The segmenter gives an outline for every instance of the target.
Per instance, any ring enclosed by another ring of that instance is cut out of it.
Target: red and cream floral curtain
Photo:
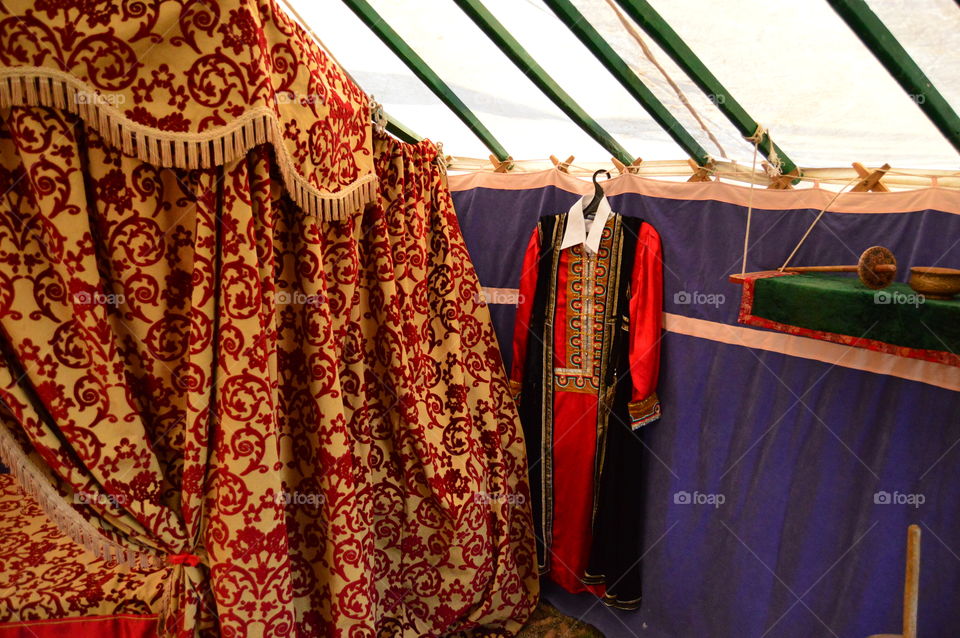
[[[6,0],[0,4],[0,106],[43,105],[75,113],[98,130],[108,144],[153,165],[183,168],[207,168],[242,159],[252,147],[267,142],[273,145],[277,168],[292,199],[307,212],[328,219],[339,219],[373,200],[375,188],[369,106],[366,96],[314,42],[270,0],[171,0],[114,2],[81,0]]]
[[[295,417],[289,436],[293,460],[283,471],[285,490],[307,495],[319,485],[326,511],[319,519],[306,508],[287,516],[291,538],[325,538],[325,542],[305,556],[298,579],[317,623],[308,628],[319,635],[333,635],[335,627],[349,626],[355,618],[378,613],[377,635],[416,636],[441,635],[481,627],[498,635],[516,632],[536,604],[537,583],[523,442],[492,327],[440,168],[435,163],[437,149],[427,141],[414,147],[380,136],[373,142],[381,200],[362,215],[322,229],[322,264],[300,274],[301,281],[327,281],[327,288],[303,288],[303,292],[326,296],[329,303],[332,351],[297,321],[288,322],[290,352],[279,356],[295,361],[302,376],[290,383],[287,414]],[[310,402],[308,370],[334,368],[329,393]],[[300,238],[292,248],[302,252],[308,231],[298,216],[291,234]],[[343,601],[331,622],[320,613],[330,599]],[[315,260],[289,259],[290,266],[312,264]]]
[[[290,119],[289,102],[274,99],[257,123],[285,125],[270,135],[243,124],[243,101],[204,104],[181,114],[196,128],[173,138],[151,122],[134,127],[104,107],[103,97],[63,105],[76,81],[100,86],[125,68],[103,50],[99,57],[78,53],[77,37],[181,48],[179,64],[192,68],[245,59],[221,48],[253,46],[246,77],[259,68],[340,89],[349,82],[269,3],[163,3],[169,9],[149,19],[123,2],[100,14],[65,3],[24,7],[15,26],[0,19],[0,63],[32,66],[1,68],[0,135],[0,456],[64,532],[104,557],[169,572],[164,595],[155,602],[163,634],[249,636],[420,636],[470,632],[502,634],[517,630],[537,601],[523,442],[490,323],[431,144],[411,146],[371,134],[366,98],[353,86],[340,98],[328,92],[322,114],[313,103]],[[127,115],[145,120],[143,79],[155,101],[181,90],[178,80],[167,83],[159,64],[128,85]],[[50,46],[42,30],[60,19],[92,31]],[[236,93],[230,74],[212,73],[188,91]],[[198,55],[197,26],[221,42],[214,53]],[[281,54],[292,46],[307,68],[293,73]],[[76,65],[66,80],[41,67],[52,63]],[[252,102],[276,79],[246,89]]]

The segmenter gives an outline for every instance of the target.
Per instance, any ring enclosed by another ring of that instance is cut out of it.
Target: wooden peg
[[[569,167],[574,160],[574,155],[569,156],[566,160],[561,162],[556,156],[550,154],[550,160],[560,172],[569,173]]]
[[[503,161],[498,160],[492,153],[489,158],[494,167],[494,173],[504,173],[510,171],[513,167],[513,161],[512,156],[509,156]]]
[[[796,168],[788,173],[771,177],[767,188],[773,190],[789,190],[793,189],[792,181],[800,176],[799,168]]]
[[[642,162],[642,158],[637,158],[628,166],[613,156],[611,160],[619,174],[632,173],[636,173],[636,170]]]
[[[865,192],[869,191],[878,192],[889,192],[889,189],[880,180],[891,167],[886,162],[882,167],[872,172],[860,163],[855,162],[851,165],[862,179],[852,188],[850,192]]]
[[[917,626],[920,568],[920,549],[921,531],[919,525],[913,524],[908,527],[908,532],[902,618],[902,634],[875,634],[867,638],[917,638]]]
[[[693,171],[693,175],[686,181],[691,182],[706,182],[711,181],[711,174],[715,164],[712,161],[702,167],[691,159],[687,159],[688,163]]]

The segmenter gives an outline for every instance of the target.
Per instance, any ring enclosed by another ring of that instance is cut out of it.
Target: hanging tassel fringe
[[[270,143],[275,151],[283,180],[292,198],[304,211],[325,221],[339,221],[359,212],[376,197],[377,177],[372,173],[335,193],[323,192],[308,183],[295,169],[295,164],[284,143],[280,124],[275,113],[267,107],[255,108],[229,124],[201,134],[168,133],[144,126],[129,119],[97,92],[70,75],[53,69],[37,67],[0,68],[0,108],[19,106],[42,106],[64,110],[77,115],[102,135],[107,142],[127,155],[156,166],[189,169],[210,168],[239,160],[258,144]]]
[[[36,501],[53,524],[65,535],[104,561],[113,561],[129,567],[145,569],[160,569],[168,564],[164,556],[142,547],[134,549],[119,544],[106,537],[69,504],[28,457],[6,426],[0,424],[0,462],[7,466],[23,493]]]

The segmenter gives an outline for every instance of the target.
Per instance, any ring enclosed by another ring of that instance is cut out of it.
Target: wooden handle
[[[919,584],[920,558],[920,544],[921,530],[916,524],[908,526],[907,556],[903,608],[903,638],[917,638],[917,619]]]
[[[858,272],[858,265],[840,265],[838,266],[818,266],[796,267],[787,267],[783,271],[794,272]],[[896,265],[892,264],[877,264],[870,269],[876,272],[896,272]]]
[[[855,265],[841,265],[837,266],[818,266],[796,267],[788,267],[783,270],[793,272],[857,272],[859,266]]]

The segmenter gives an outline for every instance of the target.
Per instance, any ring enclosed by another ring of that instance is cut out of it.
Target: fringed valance
[[[37,3],[24,0],[13,0],[0,4],[0,107],[32,105],[63,109],[75,114],[124,153],[161,167],[208,168],[237,160],[258,144],[271,143],[288,193],[303,210],[325,219],[341,219],[361,208],[375,197],[376,177],[373,171],[370,109],[367,97],[315,43],[270,0],[248,0],[225,7],[213,2],[104,3],[97,5],[80,2]]]

